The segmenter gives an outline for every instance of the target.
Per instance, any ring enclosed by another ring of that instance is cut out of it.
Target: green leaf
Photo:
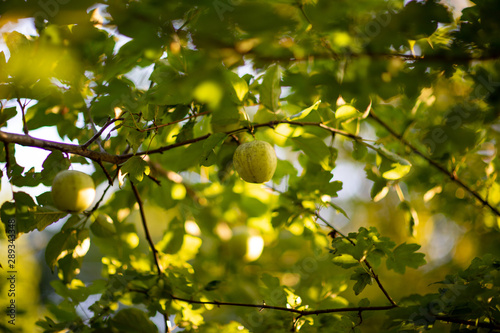
[[[192,144],[187,147],[178,147],[164,152],[160,162],[164,165],[168,165],[171,170],[175,172],[183,171],[195,166],[198,166],[200,162],[200,157],[203,152],[203,148],[204,142],[200,141]]]
[[[280,280],[276,277],[272,276],[266,273],[264,273],[261,278],[261,280],[265,286],[263,294],[266,304],[274,306],[285,306],[287,302],[287,294],[282,285],[281,287]]]
[[[8,76],[7,70],[6,69],[7,65],[4,51],[1,51],[0,54],[0,82],[3,82],[7,80]],[[3,99],[4,97],[0,95],[0,99],[1,97]],[[3,123],[0,123],[1,124],[3,125]]]
[[[200,164],[204,166],[211,166],[217,162],[216,148],[221,146],[224,141],[227,137],[227,134],[223,133],[214,133],[207,138],[203,143],[203,151],[200,157]]]
[[[353,289],[356,295],[359,295],[364,289],[367,285],[371,285],[372,283],[372,277],[366,271],[361,268],[356,268],[355,273],[351,275],[350,279],[356,281],[355,286],[354,284]]]
[[[411,163],[407,160],[396,154],[386,149],[386,148],[382,146],[377,148],[376,149],[378,153],[379,151],[380,155],[384,156],[388,159],[399,164],[404,165],[410,165],[411,167]]]
[[[124,175],[128,174],[133,180],[139,182],[143,180],[144,175],[149,175],[150,171],[150,168],[147,162],[142,158],[138,156],[134,156],[129,159],[122,165],[121,170]]]
[[[60,210],[50,206],[44,207],[37,206],[33,212],[35,220],[36,229],[40,231],[44,230],[48,226],[53,223],[58,221],[69,214],[65,212],[61,212]]]
[[[3,127],[9,119],[13,118],[17,114],[16,107],[11,107],[7,108],[0,108],[0,127]]]
[[[243,102],[249,90],[248,83],[242,78],[237,74],[231,71],[226,71],[226,75],[234,91],[236,99],[236,102]]]
[[[45,259],[48,266],[53,271],[57,261],[68,254],[68,250],[72,250],[76,247],[78,243],[77,238],[77,233],[76,229],[62,231],[56,234],[51,238],[46,247],[45,254]]]
[[[281,73],[280,69],[278,65],[271,65],[266,71],[264,75],[262,83],[260,87],[260,102],[268,109],[274,112],[278,111],[279,107],[279,101],[281,93],[281,87],[280,83],[281,77]]]
[[[350,105],[341,105],[335,112],[335,117],[339,123],[346,122],[362,116],[363,114],[354,107]]]
[[[14,192],[15,214],[15,218],[17,230],[18,234],[26,233],[35,229],[36,227],[36,223],[33,212],[34,212],[36,205],[30,195],[24,192]]]
[[[60,236],[55,237],[57,234],[53,237],[47,246],[45,255],[46,261],[52,271],[56,263],[58,264],[60,274],[62,275],[62,280],[64,283],[68,283],[79,273],[84,257],[88,251],[90,246],[89,229],[78,230],[74,229],[69,229],[60,232]]]
[[[349,218],[349,217],[345,211],[341,207],[337,205],[332,202],[329,202],[328,205],[332,207],[336,212],[336,213],[340,213],[346,217],[348,220]],[[339,192],[342,188],[342,182],[340,185],[340,189],[338,189]]]
[[[398,208],[402,210],[405,221],[407,223],[409,230],[409,234],[413,236],[415,236],[416,231],[415,228],[418,225],[419,221],[417,212],[411,205],[408,201],[402,201],[398,206]]]
[[[359,307],[368,307],[370,304],[370,302],[368,298],[364,298],[360,300],[358,304]]]
[[[321,104],[321,100],[319,100],[316,102],[311,106],[307,108],[296,114],[289,117],[288,120],[294,121],[298,121],[303,119],[307,117],[312,111],[317,110],[320,104]]]
[[[411,169],[411,165],[402,165],[389,160],[390,159],[383,158],[380,166],[380,170],[383,178],[390,180],[397,180],[402,178],[408,174]]]
[[[95,236],[103,238],[111,239],[116,233],[116,228],[112,219],[108,215],[104,214],[99,214],[95,219],[90,226],[90,229]]]
[[[178,252],[181,248],[184,240],[185,231],[183,223],[179,219],[175,218],[168,224],[168,228],[163,236],[162,240],[156,246],[158,250],[164,253],[170,254],[174,254]]]
[[[116,329],[120,332],[126,333],[145,332],[149,332],[153,333],[158,332],[158,328],[156,326],[148,317],[144,312],[138,309],[134,308],[128,308],[121,310],[111,319],[111,323],[112,327]]]
[[[312,162],[316,163],[321,165],[323,169],[328,171],[333,168],[332,161],[332,154],[330,150],[326,144],[322,140],[315,136],[309,135],[305,135],[298,137],[293,137],[292,140],[296,146],[306,154]]]
[[[271,221],[272,225],[274,228],[278,228],[282,226],[283,225],[288,225],[288,224],[293,218],[295,214],[286,207],[281,206],[273,211],[273,213]]]
[[[381,159],[380,167],[379,168],[383,178],[390,180],[397,180],[402,178],[408,174],[411,169],[411,163],[398,155],[391,152],[384,148],[385,147],[381,147],[376,150],[380,153]]]
[[[222,106],[216,109],[212,112],[211,121],[211,125],[218,125],[222,126],[234,124],[239,122],[241,115],[239,111],[237,106],[229,101],[223,101]]]
[[[370,191],[370,195],[374,202],[377,202],[381,200],[388,194],[389,190],[387,186],[387,181],[383,180],[377,180],[373,185]]]
[[[224,93],[221,87],[217,82],[213,81],[206,81],[201,83],[197,86],[193,92],[193,97],[198,101],[202,103],[206,103],[212,109],[217,109],[222,99]]]
[[[342,254],[333,258],[332,261],[333,263],[342,267],[345,269],[348,269],[360,265],[359,261],[355,259],[352,255],[346,254]]]
[[[347,238],[335,238],[332,240],[333,254],[342,258],[334,258],[334,262],[341,265],[345,268],[354,266],[356,261],[358,263],[368,260],[375,267],[379,265],[382,258],[392,254],[392,249],[396,244],[386,237],[381,237],[376,228],[372,227],[368,229],[361,227],[357,233],[348,233]]]
[[[404,274],[406,270],[406,267],[417,268],[427,263],[424,258],[426,254],[420,253],[414,253],[422,247],[417,244],[409,244],[403,243],[393,250],[393,255],[388,258],[386,264],[388,269],[393,270],[398,273]]]
[[[367,147],[362,143],[358,141],[353,141],[353,149],[352,156],[355,160],[359,161],[363,159],[367,155],[368,151]]]
[[[69,159],[65,158],[62,152],[56,150],[49,154],[42,165],[43,169],[41,172],[42,183],[48,187],[57,173],[61,171],[69,169],[71,163],[70,163]]]

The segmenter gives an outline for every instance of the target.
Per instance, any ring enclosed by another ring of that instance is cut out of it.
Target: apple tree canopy
[[[500,135],[500,2],[494,0],[450,1],[355,0],[195,0],[175,1],[143,0],[4,0],[0,2],[0,156],[2,184],[0,218],[0,304],[4,310],[15,300],[15,324],[8,313],[0,318],[0,330],[7,332],[306,332],[500,332],[500,194],[498,150]],[[69,214],[56,209],[49,189],[56,174],[67,169],[82,170],[91,176],[98,190],[94,203],[82,213]],[[269,142],[279,158],[272,180],[264,184],[252,184],[241,180],[231,160],[238,145],[254,140]],[[15,297],[11,290],[10,272],[16,272]]]

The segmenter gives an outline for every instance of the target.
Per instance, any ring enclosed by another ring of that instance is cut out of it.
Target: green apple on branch
[[[277,165],[277,158],[274,148],[268,142],[257,140],[241,144],[235,151],[233,158],[234,166],[240,177],[245,181],[251,183],[264,183],[270,180],[274,175]]]
[[[90,207],[94,200],[96,193],[93,179],[88,175],[82,172],[73,170],[65,170],[58,173],[53,180],[51,194],[55,207],[63,211],[74,213],[79,213]]]

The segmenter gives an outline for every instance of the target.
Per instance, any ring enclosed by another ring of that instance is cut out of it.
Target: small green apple
[[[277,166],[277,157],[274,149],[268,142],[257,140],[241,144],[235,151],[233,158],[234,167],[242,179],[247,182],[254,183],[263,183],[269,181],[273,176]]]
[[[52,184],[52,198],[55,206],[62,211],[73,212],[81,212],[89,207],[93,202],[96,194],[95,187],[93,180],[90,176],[82,172],[73,170],[65,170],[58,173],[55,177]]]

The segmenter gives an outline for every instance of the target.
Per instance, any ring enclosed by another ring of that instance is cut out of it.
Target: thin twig
[[[135,197],[139,207],[141,218],[142,223],[146,238],[152,251],[154,260],[157,270],[157,274],[160,276],[164,273],[159,262],[158,251],[155,246],[150,234],[146,219],[143,203],[137,188],[134,183],[130,179],[130,183]],[[165,329],[167,333],[169,332],[169,323],[168,312],[163,313],[165,325]]]
[[[22,103],[19,97],[18,96],[17,101],[20,107],[22,115],[23,127],[23,131],[25,135],[29,135],[29,132],[26,119],[26,114],[25,109],[27,104],[26,103]]]
[[[9,144],[5,142],[4,141],[5,154],[6,166],[5,166],[7,174],[8,173],[9,173],[11,166],[10,155],[10,151]]]
[[[142,223],[146,238],[152,251],[155,265],[156,266],[158,275],[162,275],[162,270],[160,265],[158,256],[158,252],[151,237],[147,223],[143,204],[142,200],[136,186],[135,186],[134,182],[130,181],[131,186],[135,197],[138,204]]]
[[[483,205],[489,208],[496,216],[500,216],[500,211],[485,199],[477,192],[464,183],[457,175],[455,172],[448,171],[445,167],[433,160],[425,154],[418,149],[401,135],[396,132],[387,124],[372,112],[368,115],[373,119],[385,129],[393,136],[406,146],[411,149],[412,152],[421,157],[434,167],[444,174],[448,176],[451,180],[457,184],[470,194],[476,198]]]
[[[312,25],[312,23],[304,9],[304,7],[303,3],[299,3],[298,6],[300,10],[303,17],[305,18],[309,25]]]
[[[87,148],[90,144],[99,139],[103,132],[112,124],[117,121],[122,120],[124,120],[121,118],[116,118],[112,119],[108,119],[107,121],[102,128],[98,131],[96,129],[96,132],[91,139],[90,139],[85,143],[82,145],[80,146],[83,148]],[[95,127],[93,124],[93,128],[95,129]]]
[[[104,166],[101,160],[95,162],[100,166],[108,181],[108,184],[111,185],[113,184],[113,179]]]
[[[140,132],[144,132],[154,130],[156,130],[160,128],[170,126],[177,123],[204,115],[211,113],[211,111],[207,111],[195,114],[194,114],[181,119],[176,120],[165,124],[157,125],[152,126],[144,129],[141,129],[137,127],[132,127],[135,129]],[[124,127],[128,127],[130,126],[126,126]]]
[[[98,209],[106,194],[108,190],[112,187],[112,183],[110,184],[109,184],[103,192],[103,193],[100,198],[96,203],[92,209],[90,210],[89,215]]]
[[[369,262],[365,259],[364,262],[367,268],[369,269],[370,273],[370,274],[376,282],[379,287],[379,288],[391,304],[392,305],[396,307],[397,306],[399,306],[396,303],[389,294],[382,284],[378,276],[375,272],[373,268]]]

